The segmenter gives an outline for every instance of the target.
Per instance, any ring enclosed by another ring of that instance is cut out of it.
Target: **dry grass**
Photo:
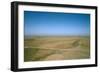
[[[25,38],[24,44],[25,48],[24,53],[24,61],[35,61],[50,60],[60,60],[75,59],[82,59],[89,58],[90,56],[90,42],[89,37],[84,37],[86,36],[80,37],[74,36],[68,37],[68,36],[66,37],[37,37]]]

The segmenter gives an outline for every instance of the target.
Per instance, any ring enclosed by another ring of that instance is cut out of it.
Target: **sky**
[[[68,13],[52,12],[47,12],[31,11],[24,11],[24,35],[27,36],[86,36],[90,34],[90,14],[86,14],[72,13]]]

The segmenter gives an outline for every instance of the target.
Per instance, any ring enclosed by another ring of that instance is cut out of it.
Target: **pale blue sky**
[[[88,35],[90,34],[90,14],[85,14],[69,13],[60,13],[56,12],[58,13],[54,12],[44,12],[28,11],[24,11],[24,32],[26,36],[68,36],[73,35],[77,36]]]

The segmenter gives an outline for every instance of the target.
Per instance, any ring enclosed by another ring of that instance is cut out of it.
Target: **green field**
[[[51,37],[45,36],[39,36],[41,37],[35,36],[37,37],[33,36],[35,37],[25,37],[24,42],[24,60],[25,62],[34,61],[41,61],[56,60],[65,60],[80,59],[85,59],[90,58],[90,38],[87,36],[58,36],[60,37],[54,36],[49,36]]]

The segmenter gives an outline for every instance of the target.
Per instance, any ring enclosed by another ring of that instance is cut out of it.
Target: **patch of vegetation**
[[[25,62],[30,61],[39,61],[44,59],[48,56],[54,53],[54,51],[46,49],[34,48],[25,48],[24,53],[24,60]]]
[[[75,48],[76,47],[79,45],[79,40],[74,41],[72,44]]]
[[[35,55],[38,51],[40,49],[36,48],[24,48],[24,61],[32,61],[33,57],[34,55],[35,57]]]

